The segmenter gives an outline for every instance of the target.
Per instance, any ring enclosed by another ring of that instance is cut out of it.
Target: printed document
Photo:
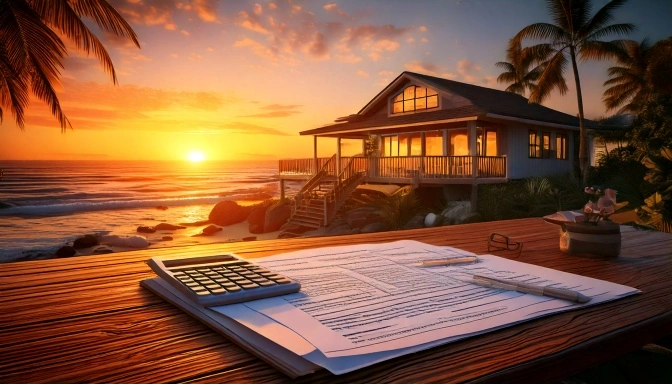
[[[475,255],[457,248],[436,246],[406,240],[397,242],[310,249],[254,260],[259,264],[297,280],[303,285],[299,293],[226,306],[211,308],[238,321],[288,349],[324,367],[325,359],[348,363],[335,369],[339,374],[365,363],[361,358],[378,361],[493,330],[549,314],[601,303],[639,292],[634,288],[489,255],[479,255],[476,263],[428,267],[420,267],[420,261],[456,258]],[[546,286],[575,290],[593,299],[583,304],[542,296],[484,287],[469,282],[474,274]]]

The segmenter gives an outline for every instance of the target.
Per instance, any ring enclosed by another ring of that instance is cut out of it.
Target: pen
[[[567,289],[548,287],[524,283],[511,280],[492,278],[478,275],[474,275],[471,282],[475,284],[492,288],[511,290],[523,293],[529,293],[534,295],[551,297],[570,301],[578,303],[585,303],[591,300],[592,298],[584,295],[579,292]]]
[[[478,261],[478,257],[474,256],[467,256],[463,257],[451,258],[446,259],[426,260],[420,262],[419,266],[424,267],[443,266],[457,264],[470,263],[474,263]]]

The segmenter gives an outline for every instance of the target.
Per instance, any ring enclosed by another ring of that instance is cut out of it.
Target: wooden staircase
[[[316,174],[311,177],[297,194],[292,204],[292,213],[289,220],[290,223],[312,228],[318,228],[328,225],[333,218],[336,212],[358,185],[362,183],[366,177],[366,172],[354,169],[352,161],[350,161],[339,175],[335,175],[335,154]]]

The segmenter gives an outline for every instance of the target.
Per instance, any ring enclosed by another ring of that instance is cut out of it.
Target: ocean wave
[[[253,201],[270,199],[275,196],[264,192],[255,191],[257,192],[237,193],[230,193],[225,196],[220,195],[178,198],[147,199],[129,200],[91,201],[68,202],[34,205],[15,205],[0,209],[0,216],[44,216],[67,215],[84,212],[141,208],[148,208],[164,206],[169,207],[214,204],[224,200],[245,201]]]

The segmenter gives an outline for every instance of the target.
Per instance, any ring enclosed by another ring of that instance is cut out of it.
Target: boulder
[[[424,221],[424,226],[427,227],[434,227],[440,225],[442,221],[442,216],[437,215],[433,213],[428,213],[425,218]]]
[[[278,239],[300,237],[304,233],[314,229],[315,228],[306,227],[298,224],[290,223],[285,223],[279,230],[280,232],[277,237]]]
[[[210,236],[220,231],[222,231],[222,228],[219,227],[214,225],[210,225],[204,228],[203,229],[201,235]]]
[[[254,207],[246,219],[249,224],[249,232],[255,234],[265,233],[264,232],[265,217],[269,206],[270,205],[264,204]]]
[[[75,249],[71,246],[62,246],[55,252],[55,256],[60,258],[67,257],[71,257],[76,255],[77,253]]]
[[[130,248],[145,248],[150,245],[149,241],[145,238],[140,236],[120,237],[116,235],[107,235],[101,237],[101,242],[109,246],[125,247]]]
[[[106,247],[101,247],[94,249],[93,254],[105,254],[114,253],[114,250],[111,249]]]
[[[402,229],[413,229],[424,228],[424,224],[425,216],[424,214],[417,214],[412,218],[404,225]]]
[[[246,237],[244,237],[243,236],[242,241],[253,241],[257,240],[257,237],[255,236],[250,236]]]
[[[83,235],[85,236],[75,239],[72,246],[75,249],[79,249],[88,248],[99,244],[99,242],[96,236],[92,235]]]
[[[268,207],[265,213],[264,228],[265,233],[277,231],[286,223],[289,218],[291,214],[291,208],[289,200],[283,200],[285,201],[280,201]]]
[[[367,224],[367,225],[361,228],[359,233],[370,233],[381,232],[386,231],[390,229],[388,225],[382,222],[375,222],[373,223]]]
[[[167,210],[168,208],[168,207],[164,205],[162,205],[154,207],[159,210]]]
[[[145,226],[140,226],[135,230],[139,233],[155,233],[156,231],[153,227]]]
[[[164,236],[160,239],[164,241],[169,241],[173,240],[173,237],[169,236]]]
[[[351,228],[362,228],[370,224],[383,221],[383,219],[380,212],[377,208],[369,206],[365,206],[357,208],[351,210],[346,213],[346,220],[348,224]]]
[[[252,206],[241,206],[235,201],[226,200],[220,202],[215,205],[209,215],[209,221],[214,224],[221,226],[226,226],[242,222],[246,219],[252,210]]]
[[[170,230],[185,229],[186,227],[187,226],[174,225],[166,223],[160,223],[152,227],[156,230]]]

